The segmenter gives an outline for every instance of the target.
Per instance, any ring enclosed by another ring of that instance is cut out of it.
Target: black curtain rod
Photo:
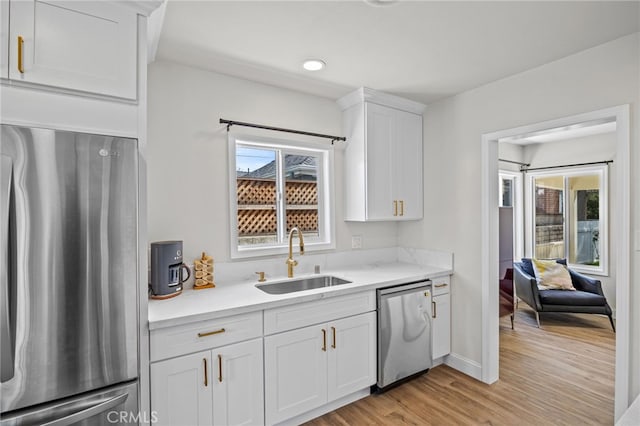
[[[499,159],[498,161],[515,164],[522,166],[527,167],[531,164],[528,163],[524,163],[516,161],[503,159]]]
[[[333,145],[335,141],[346,141],[346,137],[342,137],[324,134],[282,128],[262,125],[251,123],[235,121],[223,119],[221,118],[219,122],[227,125],[227,131],[229,131],[230,127],[234,125],[276,131],[298,134],[309,136],[331,139],[331,144]]]
[[[565,165],[556,166],[552,166],[533,168],[528,168],[524,167],[520,170],[526,172],[529,171],[541,170],[550,169],[561,168],[572,167],[592,165],[603,164],[608,164],[613,163],[613,160],[607,160],[605,161],[581,163],[580,163]]]

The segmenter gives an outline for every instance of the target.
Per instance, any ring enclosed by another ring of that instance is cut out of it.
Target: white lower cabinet
[[[263,345],[262,338],[250,341],[227,346],[212,351],[213,375],[213,425],[256,425],[264,423],[263,370]]]
[[[151,363],[151,407],[159,425],[251,425],[264,423],[263,382],[263,347],[262,338],[261,338],[157,362]]]
[[[361,389],[374,384],[377,378],[376,349],[377,334],[376,327],[376,313],[372,312],[328,323],[329,328],[328,332],[331,339],[328,355],[328,397],[329,401],[335,400]]]
[[[184,424],[197,425],[207,425],[212,424],[213,417],[212,402],[212,388],[209,384],[211,382],[206,365],[210,365],[210,350],[167,360],[151,364],[151,402],[152,412],[157,420],[157,425],[180,425]]]
[[[450,284],[450,279],[448,276],[433,280],[432,317],[432,356],[434,360],[449,354],[451,350],[451,315],[450,294],[449,290]]]
[[[374,384],[376,380],[376,315],[374,311],[358,315],[268,336],[264,338],[265,354],[265,418],[267,424],[274,424],[291,418]]]
[[[324,325],[316,325],[271,336],[265,337],[265,399],[265,416],[267,424],[273,424],[295,416],[310,410],[327,402],[327,367],[326,344],[323,339],[326,329]]]

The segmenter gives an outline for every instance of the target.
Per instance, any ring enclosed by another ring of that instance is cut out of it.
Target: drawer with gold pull
[[[445,294],[450,292],[450,276],[442,276],[444,277],[432,278],[432,290],[433,296],[437,296],[441,294]]]
[[[250,313],[232,316],[159,329],[152,330],[150,340],[151,362],[213,348],[262,336],[262,311]]]

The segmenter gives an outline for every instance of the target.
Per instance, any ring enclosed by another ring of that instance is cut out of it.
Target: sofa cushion
[[[521,261],[522,270],[526,273],[532,277],[535,277],[535,274],[532,263],[530,258],[522,258]]]
[[[570,275],[565,265],[556,262],[556,260],[546,260],[532,259],[535,274],[538,284],[538,289],[541,290],[557,289],[562,290],[570,290],[575,291]]]
[[[574,291],[554,290],[541,290],[539,292],[540,300],[543,305],[558,305],[581,306],[603,306],[607,303],[605,297],[595,294],[578,290]]]

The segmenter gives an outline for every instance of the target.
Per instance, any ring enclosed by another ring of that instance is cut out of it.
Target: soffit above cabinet
[[[370,102],[417,114],[422,115],[427,106],[417,102],[364,87],[362,87],[337,100],[340,107],[344,110],[354,105],[365,102]]]

